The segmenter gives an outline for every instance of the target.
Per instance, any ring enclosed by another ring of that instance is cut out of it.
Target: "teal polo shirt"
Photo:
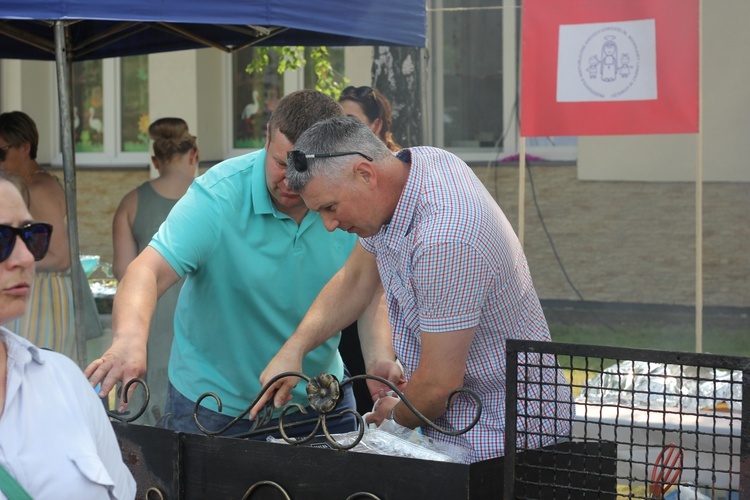
[[[217,164],[196,180],[172,210],[149,245],[161,254],[180,277],[187,276],[177,303],[174,326],[174,337],[169,364],[169,380],[181,394],[194,401],[208,391],[220,395],[224,414],[238,416],[261,390],[259,378],[262,371],[293,332],[322,288],[341,267],[354,247],[356,236],[342,231],[327,232],[318,213],[309,212],[299,225],[273,206],[265,181],[265,149]],[[303,372],[311,377],[326,371],[342,379],[343,364],[338,351],[340,333],[307,355],[303,363]],[[308,406],[304,383],[299,383],[293,392],[293,401]],[[208,397],[203,403],[208,408],[217,409],[213,399]]]

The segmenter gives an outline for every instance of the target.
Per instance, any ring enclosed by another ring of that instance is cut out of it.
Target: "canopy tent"
[[[340,46],[363,45],[389,45],[426,47],[426,0],[246,0],[239,2],[235,0],[132,0],[128,2],[117,0],[5,0],[0,11],[0,58],[56,60],[64,176],[71,257],[79,254],[72,116],[70,65],[74,61],[209,47],[231,52],[253,45],[319,45]],[[86,350],[82,311],[84,283],[81,278],[80,261],[73,257],[72,264],[78,361],[86,366]]]
[[[69,36],[67,50],[73,61],[189,49],[210,46],[229,51],[252,45],[322,45],[339,46],[362,45],[392,45],[424,47],[426,43],[426,12],[424,0],[322,0],[315,2],[300,0],[248,0],[241,2],[234,0],[161,0],[133,0],[129,2],[114,0],[4,0],[0,15],[0,58],[55,59],[54,21],[63,21]]]

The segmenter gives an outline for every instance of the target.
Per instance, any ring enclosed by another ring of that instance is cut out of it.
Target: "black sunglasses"
[[[29,251],[33,256],[35,261],[41,260],[47,253],[49,246],[53,228],[50,224],[44,223],[32,223],[19,228],[6,225],[0,225],[0,263],[9,258],[14,248],[17,237],[18,235],[25,244]]]
[[[342,92],[341,97],[353,97],[357,99],[362,100],[372,95],[374,91],[371,87],[367,86],[353,87],[355,86],[347,86]]]
[[[287,153],[287,164],[291,164],[297,172],[305,172],[308,168],[308,159],[336,157],[350,155],[359,155],[372,162],[373,158],[360,152],[346,152],[324,153],[306,153],[300,150],[292,150]]]
[[[7,154],[7,151],[14,145],[8,145],[0,147],[0,162],[4,162],[6,158]]]

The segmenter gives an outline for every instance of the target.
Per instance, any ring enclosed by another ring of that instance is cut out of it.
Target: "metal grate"
[[[748,497],[750,488],[750,404],[743,404],[743,395],[750,398],[750,358],[544,342],[509,340],[507,345],[508,387],[507,396],[505,498],[586,498],[735,500]],[[542,373],[562,369],[573,393],[574,413],[570,420],[571,434],[554,436],[556,445],[530,451],[528,430],[550,428],[531,424],[539,415],[527,410],[545,403],[532,396],[542,393],[538,380],[551,380]]]

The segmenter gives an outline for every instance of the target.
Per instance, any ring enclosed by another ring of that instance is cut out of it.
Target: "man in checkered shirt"
[[[505,215],[478,178],[462,160],[447,151],[428,147],[407,148],[394,156],[365,125],[353,118],[336,118],[316,124],[299,138],[287,160],[287,177],[290,188],[300,193],[308,208],[319,212],[328,231],[341,230],[355,233],[361,238],[347,262],[323,289],[294,334],[260,376],[262,385],[284,371],[300,371],[303,355],[356,319],[382,284],[393,334],[393,346],[408,381],[403,394],[419,412],[449,432],[469,427],[477,412],[476,401],[466,393],[457,393],[446,410],[446,401],[457,387],[478,393],[483,405],[480,421],[466,433],[451,437],[429,427],[396,398],[383,395],[369,420],[379,424],[387,417],[408,428],[422,427],[425,434],[437,440],[468,448],[467,463],[504,455],[505,431],[506,338],[550,341],[549,329],[533,285],[522,247]],[[570,434],[571,398],[569,387],[552,358],[543,360],[541,369],[524,374],[525,381],[519,385],[518,447],[542,447]],[[362,344],[368,373],[385,377],[398,370],[396,360],[377,358],[377,346],[365,339]],[[281,406],[297,381],[286,377],[275,383],[274,405]]]

